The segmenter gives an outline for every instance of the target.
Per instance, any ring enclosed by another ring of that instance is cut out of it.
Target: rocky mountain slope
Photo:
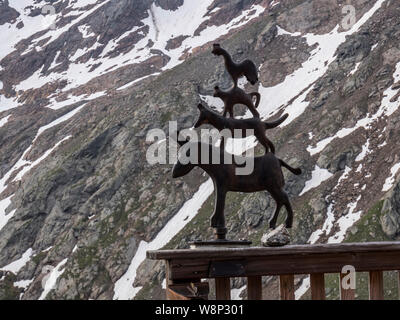
[[[305,173],[298,177],[286,173],[286,189],[290,195],[295,213],[292,235],[293,243],[396,240],[400,233],[399,97],[400,93],[400,2],[392,0],[351,0],[355,16],[349,15],[348,1],[330,0],[233,1],[211,0],[198,1],[184,0],[80,0],[76,1],[2,0],[0,7],[0,299],[162,299],[165,275],[162,263],[144,259],[147,249],[186,247],[189,239],[210,237],[209,219],[214,200],[212,183],[199,169],[182,179],[171,179],[171,165],[150,165],[145,158],[150,142],[146,142],[147,132],[159,127],[168,133],[169,120],[177,120],[180,127],[191,127],[197,115],[197,103],[201,100],[218,109],[220,105],[212,96],[214,85],[226,89],[232,84],[220,58],[211,55],[211,44],[217,41],[233,54],[235,61],[250,57],[260,69],[260,83],[255,86],[240,82],[248,90],[258,90],[262,98],[258,110],[265,120],[287,111],[290,116],[280,127],[267,133],[276,145],[278,155],[292,165],[300,165]],[[230,238],[250,238],[256,246],[267,229],[275,205],[266,192],[253,194],[230,193],[227,198],[226,217]],[[264,277],[264,297],[277,298],[275,277]],[[307,298],[308,277],[297,277],[297,298]],[[337,298],[336,277],[328,275],[328,297]],[[233,284],[237,298],[245,295],[243,279],[235,279]],[[365,276],[359,274],[357,296],[365,298]],[[392,273],[387,273],[385,282],[393,287]],[[388,298],[397,298],[397,292],[389,289]],[[255,145],[254,138],[246,139],[247,146]]]

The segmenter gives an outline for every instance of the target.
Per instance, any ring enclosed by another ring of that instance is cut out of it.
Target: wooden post
[[[166,289],[166,299],[169,300],[189,300],[191,299],[185,296],[185,295],[181,293],[179,289],[174,287],[174,285],[168,285]]]
[[[262,277],[260,276],[254,276],[250,277],[247,277],[247,286],[248,296],[248,300],[262,300]]]
[[[280,283],[280,299],[283,300],[295,300],[294,280],[294,275],[281,275],[279,279]]]
[[[324,273],[314,273],[310,274],[311,294],[312,300],[325,300],[325,288],[324,277]]]
[[[370,271],[369,274],[369,296],[370,300],[383,300],[384,298],[383,285],[383,271]]]
[[[230,278],[228,277],[222,277],[220,278],[215,278],[216,298],[216,300],[229,300],[231,299],[231,295]]]
[[[339,281],[340,295],[340,299],[343,300],[354,300],[355,298],[355,289],[344,289],[343,286],[342,282],[344,277],[347,275],[343,273],[339,273]]]
[[[191,283],[171,284],[166,289],[167,300],[208,300],[209,288],[208,282],[189,282]]]
[[[188,279],[187,282],[181,282],[175,283],[171,281],[169,276],[170,272],[170,264],[168,260],[166,260],[166,300],[193,300],[195,299],[208,300],[209,286],[208,282],[203,282],[199,279]]]

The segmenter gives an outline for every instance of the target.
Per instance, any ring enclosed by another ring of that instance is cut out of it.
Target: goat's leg
[[[265,135],[265,133],[262,133],[256,132],[256,134],[255,134],[258,140],[264,147],[267,153],[269,149],[272,153],[275,154],[275,148],[273,144]]]
[[[215,185],[215,204],[213,216],[211,218],[211,226],[214,228],[224,228],[225,226],[225,222],[224,211],[225,203],[226,191],[221,187],[217,185]]]
[[[251,100],[250,102],[246,104],[246,105],[250,111],[253,115],[253,117],[260,118],[260,114],[259,113],[254,106]]]
[[[276,202],[276,209],[273,217],[270,221],[270,227],[271,229],[275,229],[276,228],[276,224],[279,213],[281,208],[283,204],[277,201]]]
[[[215,190],[217,191],[215,193],[216,197],[214,213],[211,219],[211,225],[214,229],[215,238],[219,240],[223,240],[227,238],[226,237],[227,230],[225,226],[225,221],[224,212],[226,192],[222,187],[217,186]]]
[[[279,189],[279,190],[270,191],[271,194],[274,199],[277,203],[277,209],[270,223],[270,228],[274,229],[276,225],[276,221],[279,214],[279,211],[283,205],[284,205],[287,211],[287,217],[285,222],[286,226],[286,228],[290,228],[292,227],[293,219],[293,213],[289,198],[287,194],[283,189]]]
[[[283,196],[283,200],[284,200],[283,204],[284,204],[287,211],[286,226],[286,228],[291,228],[293,223],[293,212],[289,198],[286,192],[282,190]]]

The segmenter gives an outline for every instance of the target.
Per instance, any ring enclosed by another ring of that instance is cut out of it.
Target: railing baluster
[[[347,275],[343,273],[339,273],[339,281],[340,295],[340,299],[343,300],[354,300],[355,298],[355,289],[347,289],[343,288],[342,282],[344,277]]]
[[[250,276],[252,277],[247,277],[247,286],[248,296],[248,300],[262,300],[262,277],[260,276]]]
[[[383,285],[383,271],[370,271],[369,274],[369,296],[370,300],[383,300],[384,298]]]
[[[279,279],[280,285],[280,299],[283,300],[293,300],[295,299],[294,280],[294,275],[281,275]]]
[[[215,278],[216,296],[216,300],[229,300],[231,299],[231,295],[230,278],[228,277],[222,277],[220,278]]]
[[[312,299],[326,299],[324,274],[337,274],[344,271],[343,267],[350,264],[359,272],[369,272],[369,287],[370,299],[384,299],[383,271],[400,271],[400,242],[392,242],[353,243],[302,245],[288,245],[282,248],[255,247],[245,248],[238,248],[212,247],[204,249],[200,248],[196,249],[151,250],[146,253],[149,259],[166,261],[166,277],[167,299],[188,299],[208,298],[209,288],[206,283],[201,282],[202,279],[215,279],[216,299],[231,299],[230,278],[239,277],[248,277],[248,299],[261,299],[261,276],[280,276],[280,299],[285,300],[294,299],[294,278],[298,275],[310,275],[311,295]],[[353,277],[349,268],[350,272],[344,273],[338,279],[346,285],[340,289],[340,298],[344,300],[356,299],[355,288],[348,290],[346,284],[353,284],[354,279],[347,279],[346,275]],[[396,277],[399,282],[399,300],[400,298],[400,273]]]
[[[313,273],[311,274],[310,274],[311,294],[312,300],[325,300],[325,288],[324,273]]]

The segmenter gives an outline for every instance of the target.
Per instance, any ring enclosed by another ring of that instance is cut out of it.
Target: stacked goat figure
[[[229,244],[238,245],[240,241],[227,241],[224,211],[226,194],[230,191],[235,192],[249,192],[268,191],[276,203],[276,209],[270,223],[271,232],[265,236],[263,242],[271,246],[284,245],[290,242],[290,238],[287,228],[292,228],[293,212],[287,193],[283,189],[285,184],[282,169],[284,167],[296,175],[300,175],[302,171],[298,168],[293,168],[283,161],[275,156],[275,149],[273,143],[265,136],[265,130],[277,127],[289,116],[285,114],[275,121],[267,122],[261,120],[257,108],[261,98],[259,93],[247,93],[238,87],[238,79],[243,76],[253,85],[258,82],[258,72],[254,63],[248,59],[240,63],[235,63],[227,51],[218,44],[214,44],[212,54],[219,56],[223,56],[226,68],[234,83],[233,88],[227,91],[222,91],[219,87],[215,87],[214,96],[222,99],[224,103],[224,111],[222,115],[198,103],[200,114],[194,127],[197,128],[204,124],[209,124],[219,131],[222,137],[219,144],[211,144],[200,141],[187,140],[182,142],[178,141],[180,145],[178,160],[173,169],[173,177],[177,178],[186,175],[196,166],[201,168],[213,179],[215,194],[215,203],[214,212],[211,218],[211,225],[214,229],[216,239],[212,241],[194,242],[198,245],[205,244]],[[241,156],[234,156],[225,150],[226,132],[237,137],[238,131],[243,138],[249,134],[254,135],[265,149],[264,155],[255,157]],[[240,119],[234,119],[233,108],[237,104],[247,105],[254,118]],[[280,210],[284,205],[287,215],[284,227],[276,228],[277,220]],[[244,163],[252,163],[251,170],[243,173]],[[253,102],[255,96],[257,102]],[[229,113],[230,117],[224,117]]]

